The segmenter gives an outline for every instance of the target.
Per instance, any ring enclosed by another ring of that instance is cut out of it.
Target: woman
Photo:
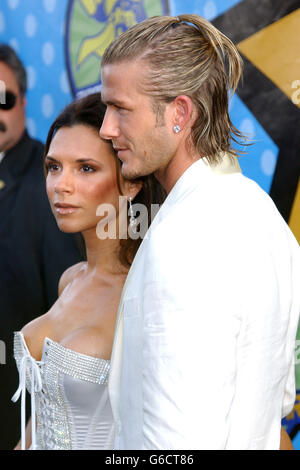
[[[82,99],[68,106],[57,118],[50,129],[45,148],[45,163],[47,194],[59,228],[65,232],[80,232],[84,238],[87,260],[71,267],[62,275],[59,284],[59,298],[47,313],[24,326],[21,332],[15,332],[15,355],[20,375],[20,386],[14,397],[15,402],[22,393],[22,448],[25,448],[25,381],[31,391],[32,407],[32,422],[27,425],[26,446],[35,449],[110,449],[113,445],[113,420],[108,396],[107,383],[117,309],[125,279],[141,239],[124,238],[124,222],[122,227],[125,212],[125,230],[127,231],[128,209],[127,204],[118,206],[121,195],[147,206],[150,219],[150,203],[161,203],[165,194],[153,177],[147,177],[143,181],[129,182],[122,177],[119,162],[110,143],[101,140],[98,134],[105,112],[99,93]],[[117,236],[108,238],[98,238],[107,220],[115,226]],[[114,209],[106,219],[100,204]]]

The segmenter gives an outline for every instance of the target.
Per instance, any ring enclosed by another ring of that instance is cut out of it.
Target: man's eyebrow
[[[102,101],[107,107],[108,105],[113,106],[122,107],[127,106],[125,105],[127,104],[122,101],[115,99],[107,99],[109,100],[102,99]]]

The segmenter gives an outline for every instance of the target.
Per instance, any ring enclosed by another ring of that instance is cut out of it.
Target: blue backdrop
[[[67,11],[74,2],[66,0],[1,0],[0,7],[0,37],[2,42],[7,42],[14,48],[26,65],[28,76],[28,85],[27,126],[31,135],[44,141],[51,123],[62,108],[72,100],[72,96],[66,66],[67,59],[65,51],[66,47]],[[231,104],[231,116],[235,125],[255,140],[255,145],[248,149],[248,157],[240,157],[240,163],[244,173],[257,181],[265,190],[269,192],[277,159],[278,148],[236,94]],[[239,2],[235,0],[170,0],[169,5],[170,15],[190,12],[197,13],[211,20]]]

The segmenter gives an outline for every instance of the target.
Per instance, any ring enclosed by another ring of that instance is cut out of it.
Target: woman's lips
[[[63,203],[55,203],[54,206],[55,206],[55,210],[58,214],[62,215],[66,215],[74,213],[78,208],[77,206],[70,205]]]

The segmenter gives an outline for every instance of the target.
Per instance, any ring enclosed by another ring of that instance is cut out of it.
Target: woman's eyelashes
[[[53,173],[52,172],[58,171],[59,167],[59,165],[55,163],[50,162],[46,162],[46,166],[47,172]]]
[[[56,172],[61,171],[62,167],[60,164],[52,162],[47,162],[46,165],[47,172],[51,173],[55,173]],[[88,173],[93,173],[97,170],[96,169],[95,167],[90,165],[91,164],[80,164],[78,167],[78,171],[85,174]]]
[[[84,164],[86,165],[82,165],[81,168],[82,172],[85,173],[92,173],[96,171],[96,169],[90,165]]]

